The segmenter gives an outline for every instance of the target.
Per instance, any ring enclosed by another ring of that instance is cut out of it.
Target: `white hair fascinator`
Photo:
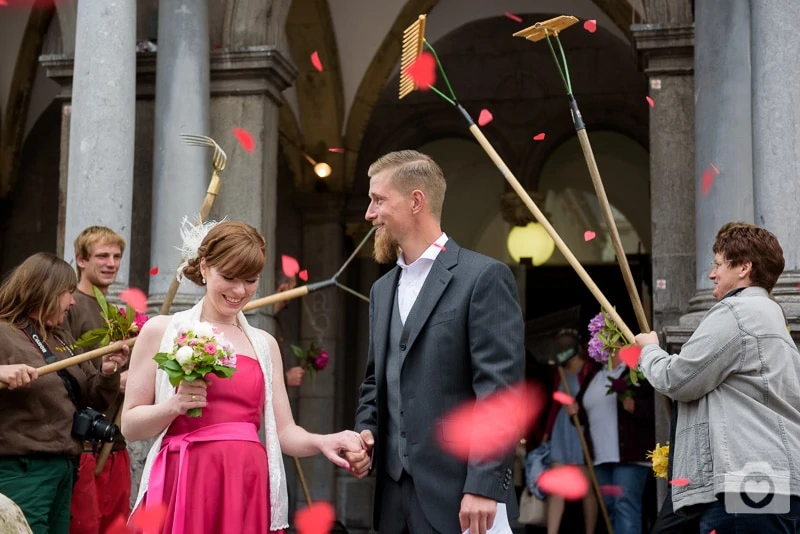
[[[203,241],[210,230],[222,221],[207,221],[196,225],[190,222],[188,217],[184,216],[182,220],[180,229],[182,245],[179,248],[181,255],[182,261],[177,270],[176,276],[179,281],[184,280],[183,271],[188,265],[190,260],[198,258],[198,250]]]

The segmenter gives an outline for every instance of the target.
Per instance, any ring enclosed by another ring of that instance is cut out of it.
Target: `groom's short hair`
[[[393,170],[391,184],[403,194],[408,194],[415,190],[423,191],[431,215],[440,222],[446,189],[446,184],[442,169],[431,157],[414,150],[403,150],[386,154],[374,162],[368,169],[368,176],[372,177],[376,174],[385,170]]]

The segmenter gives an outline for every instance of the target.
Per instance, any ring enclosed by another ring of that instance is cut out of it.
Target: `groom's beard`
[[[373,255],[375,261],[381,264],[386,264],[394,262],[397,260],[397,253],[399,246],[398,244],[389,233],[385,226],[376,234],[374,242]]]

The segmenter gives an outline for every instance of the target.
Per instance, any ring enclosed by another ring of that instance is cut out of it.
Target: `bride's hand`
[[[321,435],[319,447],[320,452],[336,465],[348,470],[350,469],[350,465],[340,454],[345,451],[359,451],[364,449],[365,447],[359,434],[353,431],[347,430],[334,434]]]
[[[195,408],[203,408],[207,406],[207,391],[208,383],[203,379],[198,379],[192,382],[182,381],[178,387],[176,395],[171,398],[173,404],[173,408],[178,415],[185,415],[188,410]]]

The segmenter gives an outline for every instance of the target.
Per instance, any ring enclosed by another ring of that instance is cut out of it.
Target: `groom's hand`
[[[347,461],[350,465],[350,470],[352,474],[358,478],[363,478],[368,475],[371,462],[372,451],[374,444],[374,438],[370,430],[363,430],[360,435],[362,442],[364,443],[365,449],[358,451],[346,451],[344,454]]]
[[[497,508],[497,502],[489,498],[478,495],[468,493],[463,495],[459,516],[461,533],[469,529],[468,534],[485,534],[488,529],[494,524]]]

